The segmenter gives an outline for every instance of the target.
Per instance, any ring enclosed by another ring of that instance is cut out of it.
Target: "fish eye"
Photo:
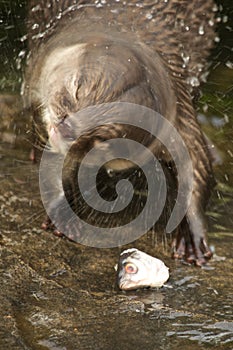
[[[130,274],[134,274],[138,272],[138,268],[132,263],[126,263],[124,267],[126,273]]]

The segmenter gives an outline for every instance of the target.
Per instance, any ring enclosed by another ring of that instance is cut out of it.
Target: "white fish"
[[[121,253],[117,267],[117,280],[119,288],[123,290],[129,290],[148,287],[162,287],[169,277],[169,268],[161,260],[151,256],[135,248],[130,249],[126,250]]]

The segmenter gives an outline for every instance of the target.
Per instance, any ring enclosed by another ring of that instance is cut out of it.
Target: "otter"
[[[118,0],[95,1],[69,0],[65,1],[45,0],[38,2],[31,0],[28,5],[28,38],[29,52],[23,89],[24,104],[26,109],[30,111],[36,136],[35,147],[48,141],[52,151],[63,154],[74,144],[71,151],[72,165],[75,173],[85,155],[96,145],[101,148],[106,140],[117,138],[131,138],[149,148],[157,158],[171,170],[172,177],[176,179],[176,170],[170,155],[160,142],[139,128],[115,122],[91,128],[91,117],[88,113],[84,124],[79,122],[77,114],[92,106],[115,103],[128,103],[143,106],[160,114],[174,126],[181,136],[189,152],[192,163],[194,177],[191,202],[184,218],[176,231],[172,247],[173,258],[182,259],[202,267],[213,255],[207,244],[207,227],[204,213],[214,182],[211,160],[207,144],[197,120],[194,105],[200,83],[206,78],[207,58],[214,42],[215,6],[212,0],[198,0],[142,1],[132,0],[128,2]],[[134,174],[135,163],[118,158],[106,163],[105,169],[108,175],[112,172]],[[71,175],[69,171],[71,167],[69,161],[64,172],[65,193],[73,204],[78,191],[75,183],[69,184]],[[58,220],[62,210],[61,202],[57,200],[51,204],[51,210],[56,211]],[[82,131],[83,135],[76,141],[78,128]],[[48,228],[50,224],[49,218],[42,227]],[[106,176],[104,182],[110,180],[111,176]]]

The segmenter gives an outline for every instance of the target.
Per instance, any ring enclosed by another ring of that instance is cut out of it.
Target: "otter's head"
[[[82,130],[94,129],[89,134],[94,143],[113,137],[112,132],[106,133],[106,127],[93,128],[87,115],[84,125],[79,125],[75,113],[91,106],[119,101],[132,103],[148,107],[158,112],[171,114],[175,100],[168,77],[158,57],[154,53],[152,57],[148,49],[143,50],[140,44],[134,44],[124,41],[96,37],[84,43],[66,47],[57,48],[51,52],[45,60],[40,79],[39,88],[39,95],[43,111],[43,117],[52,147],[57,151],[66,152],[66,145],[75,141],[76,137],[75,129],[77,125]],[[121,137],[128,132],[112,125],[108,130],[114,130],[114,137]],[[164,97],[168,95],[168,100]]]

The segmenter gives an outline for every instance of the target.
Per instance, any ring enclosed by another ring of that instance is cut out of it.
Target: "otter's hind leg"
[[[179,120],[179,132],[189,152],[192,161],[193,171],[193,187],[191,201],[185,217],[186,224],[182,223],[179,231],[173,245],[173,257],[176,258],[185,257],[186,262],[192,262],[199,266],[205,264],[212,255],[212,253],[207,243],[207,227],[205,215],[205,211],[211,192],[211,191],[215,184],[212,168],[211,157],[209,150],[202,132],[196,119],[193,107],[190,102],[191,100],[186,94],[187,104],[181,103],[183,109],[178,111],[180,117]],[[187,226],[183,231],[182,226]],[[190,176],[190,174],[185,174],[185,176]]]

